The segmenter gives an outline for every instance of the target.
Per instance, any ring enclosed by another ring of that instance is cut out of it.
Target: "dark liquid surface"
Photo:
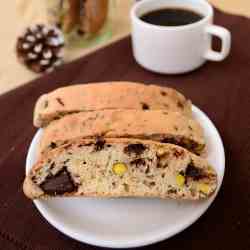
[[[163,26],[180,26],[194,23],[199,21],[204,17],[200,14],[188,9],[174,8],[163,8],[165,9],[160,9],[149,12],[145,14],[140,17],[141,20],[154,25]]]

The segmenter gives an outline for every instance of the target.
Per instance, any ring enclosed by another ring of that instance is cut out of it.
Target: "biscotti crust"
[[[125,138],[146,139],[153,140],[165,143],[171,143],[182,146],[187,149],[197,154],[201,153],[205,146],[205,142],[202,129],[198,122],[177,112],[170,112],[162,110],[103,110],[105,111],[82,112],[65,116],[60,119],[53,121],[46,127],[44,129],[40,143],[39,150],[40,154],[45,151],[64,141],[71,139],[80,137],[85,138],[94,138],[100,136],[107,138]]]
[[[101,110],[108,109],[120,109],[165,110],[176,111],[188,116],[192,117],[191,101],[186,99],[182,94],[173,89],[166,87],[162,87],[155,85],[145,85],[140,83],[126,82],[106,82],[102,83],[97,83],[74,85],[57,89],[49,93],[42,95],[38,100],[35,106],[34,113],[34,125],[37,127],[43,127],[49,124],[53,120],[60,118],[66,114],[80,112]]]

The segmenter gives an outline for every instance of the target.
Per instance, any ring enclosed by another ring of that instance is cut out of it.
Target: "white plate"
[[[35,200],[34,202],[37,208],[47,221],[61,232],[77,240],[91,244],[104,247],[123,248],[143,246],[166,239],[182,231],[193,223],[204,213],[214,200],[221,185],[224,176],[225,160],[224,150],[221,138],[216,128],[206,115],[199,109],[193,105],[193,111],[195,119],[201,123],[205,134],[207,145],[207,159],[215,168],[218,174],[218,188],[216,193],[206,201],[196,202],[179,202],[172,200],[124,198],[118,199],[109,199],[105,198],[101,199],[91,198],[56,198],[49,200]],[[28,152],[26,164],[26,174],[36,160],[36,151],[39,140],[42,134],[41,128],[36,134],[33,139]]]

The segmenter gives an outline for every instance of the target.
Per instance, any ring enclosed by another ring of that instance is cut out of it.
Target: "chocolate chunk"
[[[182,109],[184,108],[183,102],[182,104],[179,100],[177,103],[177,106]]]
[[[70,193],[76,191],[77,187],[74,183],[69,173],[66,168],[65,166],[64,168],[55,175],[54,176],[52,175],[48,176],[45,180],[40,186],[43,191],[47,194],[52,195],[61,195],[65,193]]]
[[[185,175],[185,174],[183,170],[178,173],[183,176]]]
[[[49,147],[53,149],[57,147],[57,144],[55,142],[51,142],[49,146]]]
[[[49,168],[50,168],[50,170],[54,169],[55,165],[55,162],[52,162]]]
[[[192,165],[192,163],[190,163],[187,168],[185,174],[188,177],[190,177],[194,179],[194,180],[198,180],[204,177],[204,176],[201,171],[201,170]]]
[[[168,95],[167,94],[165,91],[161,91],[161,95],[164,96]]]
[[[57,101],[60,105],[65,106],[65,105],[62,100],[61,98],[56,98]]]
[[[67,160],[63,161],[63,164],[65,164],[71,160],[69,159],[65,159]]]
[[[95,145],[95,146],[94,150],[97,151],[99,151],[103,149],[105,144],[105,140],[101,138],[97,138]]]
[[[129,155],[132,153],[136,153],[134,154],[139,155],[141,154],[146,150],[146,146],[140,143],[135,143],[137,144],[130,144],[124,148],[124,152]]]
[[[145,110],[149,110],[150,109],[149,105],[145,103],[141,103],[142,105],[142,109]]]
[[[136,159],[130,162],[130,164],[138,166],[144,166],[146,163],[144,159],[138,158],[140,159]]]
[[[172,137],[172,139],[170,136],[169,138],[165,138],[160,141],[163,143],[168,143],[177,145],[178,144],[176,140]]]
[[[145,172],[147,175],[150,171],[150,170],[149,166],[147,166]]]
[[[62,25],[59,21],[58,23],[57,21],[56,26],[57,27],[60,29],[61,29]]]
[[[176,194],[177,192],[178,191],[174,188],[172,188],[167,191],[169,195],[170,194]]]

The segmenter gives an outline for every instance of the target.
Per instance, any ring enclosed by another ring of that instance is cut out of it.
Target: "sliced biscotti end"
[[[34,125],[40,127],[44,127],[50,122],[64,115],[76,112],[101,110],[108,109],[130,109],[137,110],[135,109],[152,110],[170,110],[179,112],[190,117],[192,116],[191,102],[184,97],[181,93],[171,88],[154,85],[147,85],[139,83],[129,82],[104,82],[102,83],[97,83],[73,85],[57,89],[44,95],[40,98],[39,98],[35,107],[34,116]]]
[[[158,143],[150,141],[127,139],[113,139],[111,138],[104,141],[100,139],[96,140],[91,139],[73,140],[69,143],[49,151],[32,169],[24,182],[29,184],[24,186],[26,196],[33,199],[45,197],[64,196],[85,196],[108,197],[152,197],[197,200],[208,197],[216,190],[217,184],[217,176],[215,171],[205,160],[178,146],[167,144]]]

